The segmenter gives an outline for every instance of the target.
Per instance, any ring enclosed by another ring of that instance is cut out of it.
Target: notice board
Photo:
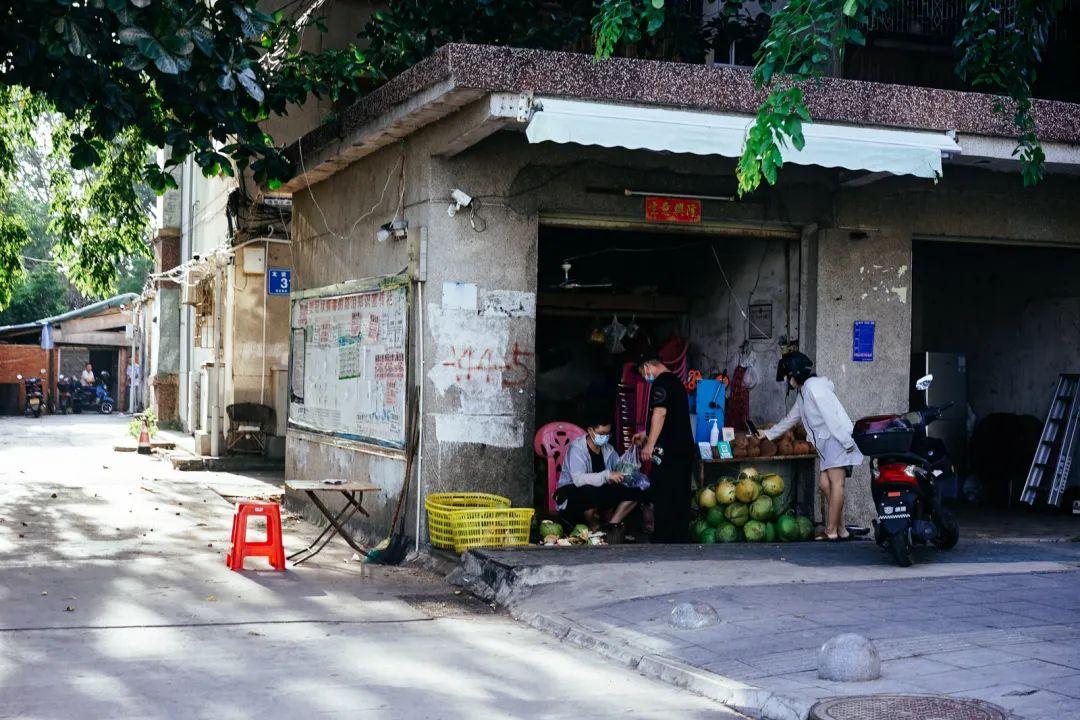
[[[405,277],[393,276],[352,282],[292,293],[289,426],[305,431],[402,450],[405,444],[408,282]]]

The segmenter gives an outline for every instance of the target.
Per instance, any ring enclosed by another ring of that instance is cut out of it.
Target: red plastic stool
[[[226,558],[227,567],[235,571],[243,570],[245,557],[266,557],[275,570],[285,571],[285,558],[282,541],[280,506],[276,503],[270,503],[251,501],[244,501],[237,504],[233,520],[232,535],[232,547]],[[253,517],[265,517],[267,540],[259,542],[249,542],[246,537],[249,519]]]

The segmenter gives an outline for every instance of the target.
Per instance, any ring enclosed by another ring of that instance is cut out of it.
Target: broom
[[[418,414],[418,393],[414,392],[410,398],[408,415],[406,455],[404,481],[390,526],[388,537],[367,553],[364,563],[391,565],[398,565],[405,559],[410,543],[410,538],[404,534],[405,517],[401,512],[409,493],[414,458],[418,448],[419,419]],[[400,517],[400,529],[397,524]]]

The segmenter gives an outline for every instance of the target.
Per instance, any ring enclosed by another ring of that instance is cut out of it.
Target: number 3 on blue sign
[[[267,275],[267,293],[270,295],[287,295],[290,293],[291,279],[291,270],[280,268],[269,268]]]

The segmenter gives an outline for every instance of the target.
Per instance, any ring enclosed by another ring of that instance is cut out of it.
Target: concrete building
[[[202,455],[224,455],[229,422],[227,408],[235,404],[255,403],[273,408],[280,419],[271,430],[268,453],[283,456],[284,403],[279,402],[281,380],[288,360],[288,301],[285,295],[270,292],[269,271],[291,270],[291,255],[287,235],[288,205],[275,209],[242,196],[242,184],[231,178],[205,178],[190,158],[176,172],[179,188],[164,195],[160,211],[161,223],[154,240],[156,266],[149,290],[144,297],[140,339],[146,362],[150,404],[160,419],[173,421],[195,436],[197,449]]]
[[[1057,101],[1036,101],[1036,113],[1048,160],[1046,179],[1035,188],[1022,187],[1008,118],[993,112],[994,97],[964,92],[829,78],[807,93],[813,123],[803,155],[789,153],[778,184],[735,199],[734,168],[745,128],[761,99],[745,69],[622,59],[597,62],[587,55],[451,44],[412,68],[292,146],[304,169],[284,189],[292,193],[293,313],[291,399],[286,464],[288,478],[368,478],[381,488],[364,530],[383,535],[404,479],[405,394],[419,392],[422,436],[415,465],[421,495],[456,489],[506,494],[518,505],[544,505],[531,441],[538,425],[574,414],[600,381],[611,383],[624,356],[605,346],[604,326],[632,323],[658,344],[675,331],[690,342],[690,367],[730,370],[744,342],[754,351],[761,382],[749,392],[749,414],[757,421],[776,421],[791,401],[772,377],[782,349],[796,345],[814,358],[853,417],[907,409],[916,354],[926,351],[965,353],[971,411],[977,420],[996,413],[1043,414],[1058,373],[1076,369],[1080,254],[1080,106]],[[369,318],[362,295],[407,285],[405,306],[382,300],[377,322],[404,321],[402,372],[387,371],[385,347],[365,350]],[[867,522],[871,504],[864,465],[849,490],[849,519]],[[353,315],[355,328],[332,338],[334,313]],[[355,343],[360,344],[360,371],[342,371]],[[320,408],[308,401],[311,392],[330,405]],[[665,212],[649,198],[672,201]]]

